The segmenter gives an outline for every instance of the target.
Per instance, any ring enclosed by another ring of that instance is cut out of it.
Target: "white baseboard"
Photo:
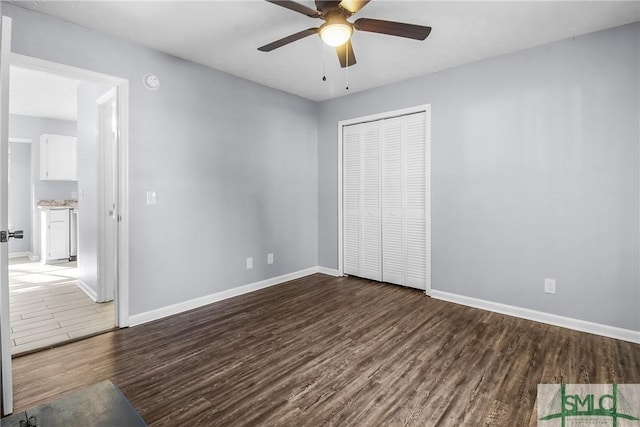
[[[134,326],[138,325],[190,310],[223,300],[293,280],[313,274],[318,272],[318,267],[312,267],[306,269],[257,282],[223,291],[197,298],[145,312],[129,316],[129,326]]]
[[[319,266],[317,268],[317,272],[320,273],[332,276],[337,277],[341,276],[338,271],[337,269],[333,269]]]
[[[591,322],[547,313],[514,306],[493,302],[460,295],[436,290],[431,290],[431,297],[442,300],[489,311],[562,327],[575,330],[636,343],[640,343],[640,331],[630,330]]]
[[[17,252],[9,253],[8,257],[9,259],[21,257],[28,257],[31,259],[32,256],[31,252],[27,251],[23,252]]]
[[[96,291],[95,291],[85,283],[82,281],[78,279],[77,282],[78,287],[86,294],[95,302],[97,301],[97,295]]]

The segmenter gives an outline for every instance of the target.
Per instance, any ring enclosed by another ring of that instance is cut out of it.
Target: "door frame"
[[[338,121],[338,198],[338,276],[344,276],[344,267],[343,252],[344,248],[343,235],[343,127],[346,126],[387,119],[418,113],[426,113],[425,139],[427,145],[426,150],[427,179],[426,188],[426,195],[427,205],[426,210],[427,236],[426,240],[427,248],[427,256],[426,260],[427,272],[425,295],[431,295],[431,185],[431,104],[424,104],[402,109],[379,113]]]
[[[115,87],[117,94],[118,135],[117,140],[117,166],[118,196],[117,264],[118,266],[115,304],[116,308],[116,326],[121,328],[129,326],[129,192],[128,177],[129,105],[129,80],[124,78],[109,75],[68,65],[45,60],[38,58],[12,53],[11,58],[11,65],[48,72],[79,80],[107,84]]]
[[[108,206],[106,199],[115,190],[113,181],[117,182],[117,175],[110,183],[103,172],[109,169],[108,160],[117,171],[117,165],[112,164],[116,159],[112,156],[107,154],[107,148],[114,148],[111,143],[107,143],[104,132],[106,124],[105,107],[108,103],[115,101],[117,115],[117,91],[115,87],[96,99],[97,111],[97,135],[98,166],[99,170],[97,188],[98,210],[98,236],[107,236],[112,223],[117,220],[118,210],[117,199],[114,206]],[[117,265],[117,254],[116,241],[105,237],[98,246],[98,260],[97,302],[105,302],[110,300],[111,296],[115,294],[115,289],[111,289],[112,283],[108,278],[118,271],[109,271],[109,265]],[[116,135],[115,148],[117,152],[118,144]],[[109,210],[109,217],[105,214]],[[118,282],[115,276],[113,281]]]
[[[13,385],[10,332],[11,334],[10,321],[9,285],[8,264],[8,242],[4,244],[0,243],[0,354],[1,358],[0,367],[0,405],[2,409],[0,417],[13,412]],[[9,81],[10,65],[8,59],[11,49],[12,21],[10,17],[0,16],[1,21],[0,28],[1,33],[0,42],[0,132],[0,169],[3,179],[0,179],[0,193],[5,196],[3,201],[8,202],[9,158],[8,126],[9,118]],[[2,203],[0,207],[0,227],[8,232],[8,203]]]

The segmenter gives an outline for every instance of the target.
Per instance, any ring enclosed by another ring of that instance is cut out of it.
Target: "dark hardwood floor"
[[[106,379],[118,385],[150,426],[274,425],[449,426],[515,426],[536,425],[535,403],[537,383],[640,383],[640,345],[568,330],[431,299],[419,291],[355,278],[336,278],[317,274],[141,326],[120,330],[27,356],[14,359],[15,404],[18,411]]]

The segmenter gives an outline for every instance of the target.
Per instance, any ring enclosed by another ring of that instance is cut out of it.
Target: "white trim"
[[[9,256],[8,254],[9,259],[23,257],[28,257],[31,259],[32,255],[33,256],[31,252],[29,251],[25,251],[23,252],[17,252],[9,253]]]
[[[432,249],[431,232],[432,228],[431,217],[432,206],[431,193],[431,175],[432,170],[431,163],[431,147],[432,143],[431,138],[431,105],[429,104],[424,105],[425,111],[425,140],[426,144],[425,153],[426,158],[425,162],[427,170],[426,173],[426,210],[425,214],[426,228],[426,240],[427,250],[425,262],[426,264],[426,279],[425,294],[430,296],[432,292],[431,281],[431,259]]]
[[[64,64],[54,62],[34,57],[23,55],[16,53],[11,53],[11,65],[18,67],[26,68],[48,72],[53,72],[60,75],[71,78],[84,81],[91,81],[103,83],[116,86],[129,82],[127,79],[101,73]]]
[[[369,115],[339,121],[339,127],[350,125],[363,123],[375,121],[408,115],[423,112],[430,112],[430,104],[424,104],[396,110]]]
[[[134,326],[149,322],[197,308],[216,302],[248,293],[314,274],[318,272],[318,267],[312,267],[306,269],[257,282],[238,287],[182,302],[145,312],[129,316],[129,325]]]
[[[343,237],[344,230],[343,229],[343,131],[344,123],[341,121],[338,122],[338,195],[338,275],[344,275],[343,248],[344,244]]]
[[[32,139],[28,138],[16,138],[10,137],[9,139],[9,143],[31,143],[32,141]]]
[[[117,86],[118,118],[118,192],[119,198],[118,202],[119,212],[118,243],[118,282],[116,290],[116,296],[117,326],[122,327],[129,326],[129,179],[128,175],[129,165],[128,149],[129,141],[129,82],[127,80]]]
[[[328,268],[319,266],[317,268],[317,272],[323,274],[332,276],[336,277],[340,277],[344,275],[340,273],[337,269]]]
[[[0,36],[0,144],[0,172],[3,176],[0,180],[0,206],[0,228],[8,230],[8,212],[7,208],[8,194],[8,130],[9,108],[9,58],[11,47],[12,19],[1,15]],[[0,379],[2,415],[7,415],[13,412],[13,383],[11,349],[11,340],[8,267],[8,244],[0,244],[0,345]]]
[[[476,308],[507,315],[570,329],[578,331],[585,332],[635,343],[640,343],[640,331],[625,329],[547,313],[529,309],[493,302],[436,290],[431,290],[431,297],[437,299]]]
[[[83,281],[78,279],[76,282],[77,286],[88,296],[95,302],[97,302],[97,295],[95,290],[94,290],[84,282]]]
[[[424,104],[411,107],[344,120],[338,121],[338,267],[337,271],[339,276],[344,276],[343,255],[343,160],[343,138],[342,131],[344,126],[392,118],[412,114],[424,112],[426,116],[426,127],[427,159],[427,183],[426,187],[427,193],[427,210],[426,214],[427,228],[427,257],[426,261],[427,271],[425,294],[430,295],[432,292],[431,283],[431,192],[430,188],[431,176],[431,104]]]
[[[10,63],[15,66],[54,73],[79,80],[103,83],[117,87],[118,107],[118,172],[119,214],[120,218],[118,230],[118,284],[116,290],[116,322],[118,327],[126,327],[129,323],[129,206],[128,170],[129,166],[128,155],[129,129],[129,83],[127,79],[33,57],[12,53]]]

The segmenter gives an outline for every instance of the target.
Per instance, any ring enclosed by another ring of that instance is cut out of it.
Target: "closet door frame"
[[[424,113],[426,122],[425,130],[426,152],[426,197],[427,203],[425,215],[427,229],[426,244],[426,286],[425,293],[431,296],[431,193],[430,189],[431,173],[431,104],[425,104],[412,107],[344,120],[338,121],[338,276],[344,276],[344,266],[343,251],[344,247],[343,232],[343,127],[352,125],[393,118],[418,113]]]

